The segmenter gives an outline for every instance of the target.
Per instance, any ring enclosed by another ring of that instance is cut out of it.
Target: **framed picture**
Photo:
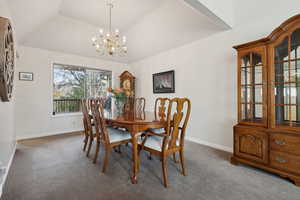
[[[170,70],[172,71],[169,71],[153,74],[153,93],[175,93],[175,74],[174,70]]]
[[[26,81],[33,81],[33,73],[31,72],[19,72],[19,80]]]

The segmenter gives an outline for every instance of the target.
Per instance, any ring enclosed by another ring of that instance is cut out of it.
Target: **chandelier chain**
[[[110,2],[108,3],[109,9],[109,32],[112,33],[112,27],[111,29],[112,25],[112,10],[113,6],[112,2]]]

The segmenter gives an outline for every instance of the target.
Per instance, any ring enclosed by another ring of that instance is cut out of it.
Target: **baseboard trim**
[[[17,144],[15,143],[12,154],[9,161],[7,166],[5,172],[3,179],[3,181],[4,182],[0,183],[0,200],[3,192],[3,190],[8,174],[10,169],[15,155],[16,149]]]
[[[84,130],[74,130],[70,131],[58,132],[39,134],[40,135],[33,135],[22,137],[17,137],[17,142],[20,142],[26,140],[42,138],[46,137],[57,136],[61,135],[77,133],[77,132],[81,132]],[[229,147],[213,143],[208,142],[194,137],[187,137],[186,139],[189,141],[197,143],[203,145],[207,146],[224,151],[228,152],[233,153],[233,149]]]
[[[35,139],[47,137],[62,135],[67,134],[71,134],[79,132],[81,132],[84,130],[80,130],[76,129],[78,130],[74,130],[59,132],[45,133],[37,135],[31,135],[23,137],[17,137],[17,142],[20,142],[26,140]]]
[[[229,147],[213,143],[212,143],[198,139],[199,138],[190,137],[185,138],[189,141],[197,143],[203,145],[207,146],[220,150],[228,152],[233,153],[233,149]]]

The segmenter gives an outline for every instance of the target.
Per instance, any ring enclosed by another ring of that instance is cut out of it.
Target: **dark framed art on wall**
[[[169,71],[163,72],[153,74],[153,93],[175,93],[175,71],[173,70]]]

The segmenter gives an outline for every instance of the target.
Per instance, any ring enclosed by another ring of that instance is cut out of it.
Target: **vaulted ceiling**
[[[177,47],[208,36],[226,29],[227,28],[217,23],[208,15],[190,4],[189,1],[199,1],[196,0],[114,0],[114,7],[112,15],[113,24],[113,28],[119,28],[122,34],[127,36],[128,40],[128,55],[124,57],[119,57],[99,56],[91,44],[91,37],[94,36],[99,28],[107,28],[108,16],[108,11],[105,0],[10,0],[8,2],[15,25],[17,37],[19,44],[27,46],[52,50],[75,54],[112,60],[128,63]]]

